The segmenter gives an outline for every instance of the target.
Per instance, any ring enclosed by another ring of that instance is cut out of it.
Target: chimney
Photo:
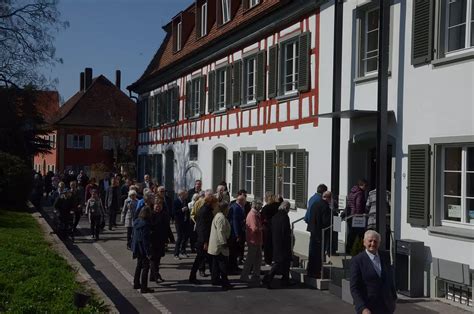
[[[121,89],[121,72],[120,70],[116,70],[116,80],[115,84],[118,89]]]
[[[84,90],[87,90],[90,86],[92,82],[92,68],[85,68],[84,88]]]
[[[81,72],[80,75],[80,91],[83,91],[84,89],[84,72]]]

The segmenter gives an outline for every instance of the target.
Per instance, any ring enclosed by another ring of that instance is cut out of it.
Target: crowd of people
[[[90,224],[90,236],[95,242],[108,221],[108,229],[113,230],[117,225],[117,216],[120,212],[120,221],[127,231],[126,247],[131,251],[136,263],[134,287],[144,293],[153,292],[148,286],[149,281],[160,283],[164,281],[160,273],[160,263],[167,250],[168,243],[175,243],[173,254],[176,260],[189,257],[188,253],[196,253],[189,275],[189,283],[197,285],[202,283],[196,276],[206,277],[206,267],[210,269],[212,285],[221,286],[225,291],[232,288],[228,275],[240,275],[240,281],[253,285],[263,285],[271,289],[274,275],[281,275],[282,285],[291,285],[289,274],[292,259],[292,232],[288,214],[291,204],[280,196],[267,191],[263,204],[260,200],[247,201],[247,191],[240,189],[232,202],[225,181],[213,189],[202,190],[202,180],[196,180],[193,188],[188,191],[180,190],[175,196],[167,194],[164,187],[154,183],[149,175],[145,175],[141,184],[125,176],[110,174],[97,183],[95,178],[90,178],[82,171],[76,176],[70,171],[61,176],[48,173],[42,181],[39,175],[35,175],[32,202],[39,203],[37,192],[47,196],[48,202],[64,215],[72,216],[75,230],[82,214],[86,215]],[[329,241],[330,237],[331,216],[340,214],[326,185],[320,183],[316,192],[308,201],[308,209],[304,218],[310,233],[309,255],[307,273],[310,277],[321,278],[322,261],[334,251]],[[370,258],[374,259],[374,241],[380,244],[380,235],[365,231],[373,228],[375,212],[375,191],[371,191],[366,199],[367,181],[361,180],[352,188],[347,200],[347,207],[341,214],[348,216],[348,247],[358,238],[363,239]],[[368,228],[352,228],[350,222],[351,216],[368,214]],[[266,276],[261,276],[262,262],[272,266]],[[176,242],[171,226],[174,221]]]

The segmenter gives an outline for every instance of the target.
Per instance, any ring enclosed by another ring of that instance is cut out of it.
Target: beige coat
[[[216,256],[222,253],[225,256],[229,256],[229,249],[227,245],[227,241],[230,236],[231,232],[231,227],[229,222],[222,212],[218,212],[214,217],[212,223],[210,237],[208,247],[208,254]]]

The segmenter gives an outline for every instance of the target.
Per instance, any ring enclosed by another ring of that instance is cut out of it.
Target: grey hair
[[[212,189],[208,189],[205,191],[205,195],[210,195],[214,194],[214,193]]]
[[[254,200],[253,202],[252,200],[252,208],[257,209],[255,210],[260,211],[262,208],[262,202],[258,200]]]
[[[364,240],[365,240],[370,236],[375,236],[378,240],[379,243],[381,240],[381,235],[377,232],[374,230],[367,230],[364,235]]]
[[[202,198],[200,197],[205,197],[205,192],[203,191],[198,192],[200,193],[195,193],[198,194],[199,197]]]
[[[192,197],[192,201],[196,201],[200,196],[200,194],[199,193],[195,193]]]
[[[144,188],[143,191],[143,195],[145,195],[149,193],[151,191],[150,188]]]
[[[284,200],[280,205],[278,209],[280,210],[284,210],[288,212],[290,209],[291,205],[289,201]]]
[[[153,192],[149,191],[147,192],[149,193],[144,194],[144,202],[147,203],[154,203],[154,200],[155,196]]]

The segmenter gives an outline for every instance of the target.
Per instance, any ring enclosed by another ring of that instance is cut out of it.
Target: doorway
[[[168,195],[168,192],[170,196],[174,195],[174,181],[175,183],[174,176],[174,153],[172,150],[168,150],[165,154],[165,188],[167,192]]]
[[[212,189],[216,189],[219,184],[223,181],[227,182],[226,179],[226,171],[227,153],[226,149],[222,147],[218,147],[214,149],[213,154],[213,166],[212,185]]]

